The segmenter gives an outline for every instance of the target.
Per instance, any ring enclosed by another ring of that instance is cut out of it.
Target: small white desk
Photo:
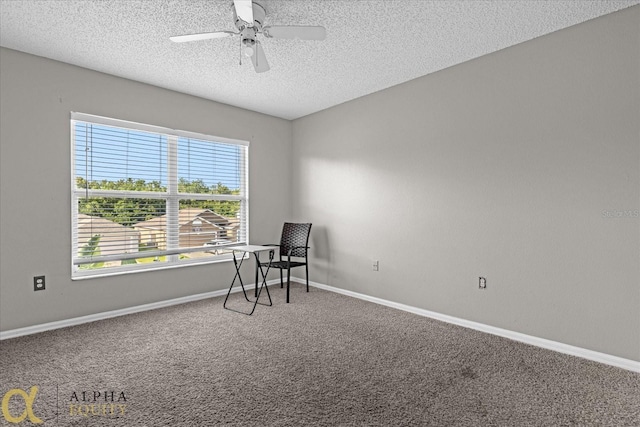
[[[252,315],[257,305],[273,306],[272,301],[266,282],[266,278],[276,251],[279,246],[244,245],[240,245],[225,248],[233,251],[233,260],[236,271],[223,305],[225,309],[238,312],[243,314]],[[254,255],[256,265],[255,276],[255,301],[250,300],[247,295],[240,273],[240,268],[247,252]],[[250,312],[246,312],[227,307],[227,301],[237,278],[239,280],[246,301],[253,302],[253,307]],[[265,271],[261,265],[260,260],[260,252],[269,252],[269,263]],[[259,302],[260,293],[265,287],[269,301],[268,304]],[[237,260],[236,253],[243,253],[239,261]],[[260,285],[258,287],[259,278],[259,272],[262,277]]]

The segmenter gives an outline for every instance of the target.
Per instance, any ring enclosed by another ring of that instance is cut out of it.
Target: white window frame
[[[72,280],[94,277],[99,277],[138,272],[212,263],[231,260],[233,256],[229,253],[200,259],[180,260],[178,254],[193,252],[202,252],[202,248],[179,248],[179,226],[178,221],[179,203],[181,199],[240,201],[240,228],[243,239],[226,246],[246,244],[249,240],[249,194],[248,171],[249,141],[221,137],[133,122],[76,112],[72,112],[70,123],[71,145],[71,182],[72,258]],[[141,131],[161,134],[167,138],[167,192],[147,192],[137,191],[133,194],[117,190],[85,189],[76,187],[76,154],[75,125],[78,121],[92,124],[109,126],[136,131]],[[146,251],[144,257],[167,256],[167,261],[160,264],[141,264],[127,265],[91,270],[81,270],[78,265],[89,263],[140,258],[139,254],[106,255],[93,257],[89,260],[78,256],[78,239],[77,232],[79,199],[86,197],[127,197],[166,200],[167,230],[167,240],[166,249],[162,250]],[[178,141],[180,137],[247,147],[241,151],[240,179],[241,195],[178,193],[178,172],[177,153]],[[224,245],[217,248],[224,249]]]

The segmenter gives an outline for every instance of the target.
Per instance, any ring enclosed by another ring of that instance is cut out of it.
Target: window
[[[231,258],[227,246],[248,242],[248,142],[227,139],[77,113],[71,114],[72,169],[72,277],[76,278],[209,262]]]

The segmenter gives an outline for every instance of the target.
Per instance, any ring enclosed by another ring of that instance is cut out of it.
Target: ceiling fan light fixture
[[[250,39],[244,39],[242,43],[243,43],[244,47],[243,52],[245,56],[249,57],[253,56],[253,55],[255,51],[255,41]]]

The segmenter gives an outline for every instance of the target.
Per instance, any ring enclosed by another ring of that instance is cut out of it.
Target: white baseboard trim
[[[640,362],[561,343],[479,323],[447,315],[346,290],[315,282],[309,281],[310,286],[356,298],[438,320],[506,338],[547,349],[640,373]],[[130,314],[221,296],[226,294],[227,290],[219,290],[126,308],[37,325],[0,332],[0,340],[8,339],[66,327],[73,326]],[[304,279],[292,276],[291,280],[301,284],[305,283]],[[274,279],[267,282],[268,285],[279,283],[279,279]],[[241,288],[234,288],[231,293],[239,292]],[[247,284],[247,288],[253,287],[253,284]]]
[[[590,350],[562,343],[520,333],[435,312],[366,295],[351,291],[338,288],[315,282],[309,280],[309,285],[314,287],[360,299],[442,321],[521,342],[535,346],[582,358],[640,373],[640,362]],[[291,280],[302,284],[306,283],[304,279],[292,276]]]
[[[167,300],[105,312],[99,313],[68,319],[41,324],[0,332],[0,341],[3,340],[47,331],[72,326],[93,322],[106,319],[170,306],[192,302],[204,299],[226,295],[229,289],[224,289]],[[267,285],[271,285],[277,283],[281,283],[279,279],[268,280]],[[234,287],[232,294],[241,291],[241,287]],[[246,289],[253,288],[254,283],[245,284]]]

